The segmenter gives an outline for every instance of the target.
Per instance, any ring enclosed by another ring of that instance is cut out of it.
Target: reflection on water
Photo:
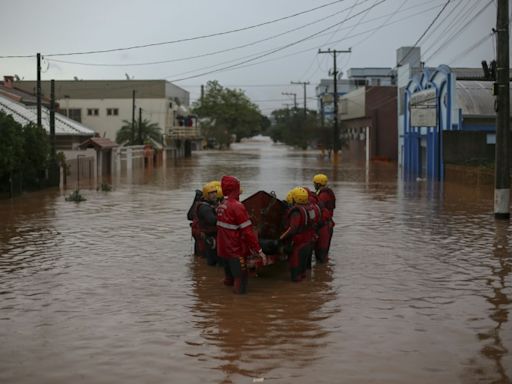
[[[123,382],[250,383],[255,379],[284,383],[380,382],[385,383],[510,383],[512,376],[512,328],[509,320],[512,292],[509,223],[493,221],[493,185],[483,184],[465,186],[455,183],[435,184],[420,180],[402,181],[393,163],[377,163],[366,169],[345,162],[335,166],[315,152],[294,151],[272,143],[250,142],[235,145],[235,151],[194,153],[193,158],[170,160],[167,166],[113,179],[113,192],[82,190],[88,201],[78,204],[65,202],[63,193],[46,191],[0,202],[0,383],[102,383]],[[283,197],[293,185],[311,185],[312,176],[320,171],[326,173],[338,198],[330,265],[314,267],[306,282],[290,284],[285,266],[276,267],[250,280],[248,296],[235,296],[222,283],[222,271],[194,258],[186,214],[196,188],[227,173],[240,177],[245,197],[262,188]]]
[[[330,301],[336,298],[331,286],[332,272],[330,265],[315,270],[308,285],[297,285],[288,281],[288,272],[280,266],[250,281],[250,294],[242,297],[230,294],[232,290],[218,283],[223,279],[219,270],[211,272],[202,260],[196,260],[191,263],[194,288],[197,298],[194,308],[194,324],[200,330],[201,339],[189,343],[196,347],[196,353],[190,352],[191,357],[211,362],[211,367],[225,375],[223,382],[239,382],[245,377],[285,380],[291,379],[289,370],[306,369],[328,352],[327,347],[334,329],[322,326],[322,322],[328,319],[339,311],[339,307]],[[217,347],[210,352],[204,349],[204,344]]]
[[[486,283],[493,292],[487,299],[491,307],[489,318],[493,320],[495,326],[487,332],[479,334],[479,338],[483,341],[484,345],[481,351],[483,355],[496,363],[496,371],[497,375],[496,382],[510,382],[512,377],[508,375],[504,365],[506,360],[510,361],[509,349],[507,349],[507,334],[503,335],[505,326],[511,328],[507,323],[512,299],[505,294],[510,291],[509,276],[512,269],[512,262],[509,249],[507,232],[508,230],[508,223],[497,220],[494,248],[494,262],[490,269],[491,274]]]

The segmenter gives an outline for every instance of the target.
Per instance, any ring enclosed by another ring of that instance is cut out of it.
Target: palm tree
[[[127,120],[123,120],[124,125],[117,131],[116,138],[116,142],[120,144],[127,142],[128,145],[132,145],[143,144],[150,139],[160,143],[162,139],[162,135],[161,130],[157,123],[153,123],[146,119],[143,119],[139,128],[139,124],[137,121],[135,124],[135,131],[132,127],[132,122]]]

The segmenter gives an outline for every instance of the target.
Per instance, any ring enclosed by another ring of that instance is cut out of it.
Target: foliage
[[[15,186],[17,193],[27,189],[33,189],[47,185],[46,172],[49,164],[50,152],[50,145],[48,136],[45,130],[33,124],[29,124],[24,127],[15,121],[11,115],[0,112],[0,160],[0,192],[8,192],[12,196]]]
[[[309,146],[314,145],[318,140],[318,125],[316,116],[316,112],[307,110],[305,115],[303,110],[299,111],[287,108],[273,111],[272,114],[275,122],[270,131],[270,136],[274,142],[278,141],[293,146],[305,149]]]
[[[49,164],[50,146],[48,135],[44,129],[33,124],[29,124],[23,128],[23,132],[24,144],[23,142],[24,156],[22,162],[22,170],[24,182],[24,185],[29,188],[34,188],[41,185],[46,178],[46,171]]]
[[[24,154],[24,146],[23,129],[21,125],[15,121],[11,115],[0,112],[0,137],[2,138],[0,141],[0,180],[4,181],[10,177],[12,173],[21,171],[21,165]],[[6,185],[3,182],[2,185]]]
[[[214,139],[220,147],[228,147],[232,140],[240,141],[242,138],[254,136],[262,132],[262,128],[265,122],[257,105],[251,102],[242,90],[225,88],[216,81],[209,81],[206,86],[206,92],[202,98],[194,103],[193,107],[193,111],[201,120],[201,127],[206,136],[210,139]]]
[[[112,191],[112,186],[110,184],[106,183],[101,183],[101,186],[96,189],[103,191],[104,192],[108,192]]]
[[[73,192],[67,197],[65,199],[66,201],[79,202],[86,201],[87,199],[83,197],[80,193],[78,189]]]
[[[127,120],[123,120],[123,126],[117,131],[116,138],[116,142],[120,144],[126,142],[130,145],[141,145],[150,141],[153,140],[157,142],[162,142],[162,133],[160,128],[157,123],[153,123],[147,119],[143,119],[139,128],[139,124],[138,120],[135,124],[135,131],[133,131],[132,122]]]

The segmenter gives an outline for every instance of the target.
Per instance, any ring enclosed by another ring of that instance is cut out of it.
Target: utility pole
[[[508,0],[498,0],[497,5],[497,17],[496,30],[497,36],[497,57],[496,80],[494,87],[494,93],[496,97],[496,133],[495,156],[495,182],[494,205],[494,216],[498,219],[510,219],[510,214],[509,202],[510,198],[510,155],[509,151],[510,139],[510,92],[509,87],[510,79],[509,68],[510,64],[509,53],[509,27],[508,16],[509,18]]]
[[[142,134],[142,108],[139,107],[139,111],[138,128],[138,140],[140,145],[144,144],[143,143]]]
[[[204,101],[204,85],[201,85],[201,94],[200,98],[201,104],[202,105]]]
[[[135,141],[135,108],[136,110],[135,101],[135,96],[136,92],[134,89],[132,92],[132,121],[131,140],[131,145],[133,145]]]
[[[40,129],[42,126],[42,121],[41,100],[41,96],[42,98],[41,89],[41,54],[37,52],[37,80],[36,87],[37,109],[37,125]]]
[[[55,159],[56,152],[55,151],[55,81],[53,78],[50,82],[50,119],[49,123],[50,127],[50,138],[51,152],[52,160]]]
[[[51,150],[50,159],[49,172],[50,184],[53,186],[58,186],[58,167],[56,161],[56,148],[55,125],[55,81],[53,78],[50,83],[50,119],[49,123],[50,129],[50,142]]]
[[[323,96],[320,96],[320,122],[322,131],[323,131],[324,125],[324,103]]]
[[[334,104],[334,119],[333,142],[333,147],[334,161],[337,162],[338,158],[338,152],[340,149],[340,143],[339,139],[340,133],[338,119],[338,102],[337,79],[338,72],[337,69],[337,63],[336,61],[338,53],[351,53],[351,49],[345,50],[333,50],[329,49],[325,51],[319,49],[318,54],[333,54],[333,70],[332,72],[334,84],[333,100]]]
[[[303,85],[304,99],[304,115],[306,118],[307,110],[307,103],[306,90],[306,86],[310,84],[310,82],[297,82],[291,81],[291,84],[302,85]]]
[[[294,108],[296,112],[297,109],[297,101],[296,97],[297,95],[296,93],[282,92],[282,95],[286,95],[293,96],[294,100]]]

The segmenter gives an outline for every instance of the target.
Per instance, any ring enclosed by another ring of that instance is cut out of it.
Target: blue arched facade
[[[426,67],[421,75],[410,80],[405,90],[404,97],[404,170],[408,176],[417,177],[424,177],[434,180],[440,180],[444,179],[443,147],[442,132],[448,130],[458,130],[462,129],[460,111],[456,105],[455,75],[448,66],[443,65],[433,70]],[[435,126],[411,126],[411,96],[416,93],[432,88],[435,92],[435,102],[437,113],[437,121]]]

